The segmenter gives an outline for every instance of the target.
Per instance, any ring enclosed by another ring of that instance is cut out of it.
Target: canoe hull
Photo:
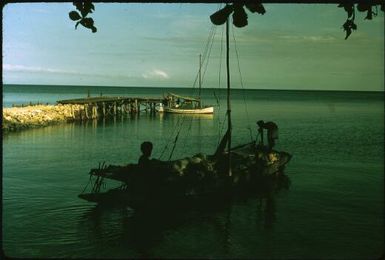
[[[161,107],[159,110],[159,112],[167,113],[182,114],[213,114],[214,112],[214,107],[209,107],[192,109],[174,108]]]
[[[159,162],[147,169],[142,169],[135,164],[123,166],[112,166],[102,169],[92,169],[90,175],[97,178],[106,178],[120,182],[123,186],[103,192],[95,192],[79,194],[79,198],[91,202],[103,204],[126,204],[133,208],[152,207],[159,205],[182,205],[195,201],[204,201],[221,200],[228,195],[232,196],[240,193],[257,194],[269,188],[274,183],[285,181],[288,177],[284,174],[284,168],[291,159],[291,155],[285,152],[273,151],[275,160],[268,160],[264,157],[259,159],[255,149],[255,142],[233,148],[231,152],[232,156],[232,176],[227,175],[228,152],[218,157],[211,156],[203,157],[196,156],[189,158],[166,162]]]

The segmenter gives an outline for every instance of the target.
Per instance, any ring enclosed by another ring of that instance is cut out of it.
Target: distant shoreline
[[[104,86],[82,85],[62,85],[32,84],[3,84],[3,86],[16,87],[16,86],[37,87],[51,87],[49,86],[58,87],[64,87],[87,88],[102,88],[123,89],[136,88],[151,89],[155,89],[164,88],[165,90],[172,89],[179,89],[183,90],[194,89],[193,87],[177,87],[173,86],[167,87],[161,86],[163,87],[151,86]],[[234,90],[257,91],[266,91],[301,92],[346,92],[369,93],[384,93],[385,89],[383,90],[343,90],[317,89],[313,90],[305,89],[278,89],[258,88],[260,89],[252,88],[235,88],[235,87],[231,89]],[[212,90],[221,91],[225,90],[225,88],[206,88],[206,87],[202,90],[208,91]]]

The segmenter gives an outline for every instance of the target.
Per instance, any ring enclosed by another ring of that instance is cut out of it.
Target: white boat
[[[203,106],[200,95],[201,93],[201,54],[199,57],[199,95],[197,98],[191,97],[182,96],[172,93],[168,93],[168,95],[164,97],[164,101],[159,106],[158,112],[165,113],[191,114],[214,114],[214,106]]]
[[[201,104],[201,100],[196,98],[180,96],[172,93],[168,93],[168,94],[165,98],[164,103],[166,104],[160,104],[158,112],[172,113],[185,114],[213,114],[214,110],[213,106],[202,106]]]

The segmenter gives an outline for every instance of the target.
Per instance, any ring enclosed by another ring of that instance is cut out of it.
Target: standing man
[[[275,144],[275,140],[278,139],[278,127],[275,123],[270,121],[269,122],[265,122],[262,120],[260,120],[256,122],[259,128],[258,127],[258,131],[261,136],[261,144],[264,145],[263,140],[263,129],[267,129],[267,136],[268,146],[268,150],[271,151]]]

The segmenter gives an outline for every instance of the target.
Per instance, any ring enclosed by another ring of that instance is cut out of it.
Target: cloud
[[[38,8],[30,10],[36,13],[41,13],[46,14],[51,13],[47,10],[42,8]]]
[[[149,71],[142,74],[142,77],[146,79],[154,78],[167,79],[169,78],[169,75],[165,72],[161,70],[157,69],[153,69],[152,71]]]
[[[332,42],[336,40],[336,38],[332,36],[308,36],[290,35],[283,35],[277,37],[286,40],[293,41],[312,42]]]
[[[34,67],[21,65],[3,64],[3,71],[16,72],[30,72],[47,73],[51,73],[70,74],[77,74],[77,72],[73,71],[68,71],[57,69],[50,68]]]
[[[3,64],[3,72],[8,72],[13,73],[11,72],[24,73],[30,73],[58,75],[73,76],[77,76],[95,78],[95,77],[100,78],[125,79],[129,79],[138,78],[137,76],[127,75],[127,73],[101,73],[96,71],[94,72],[85,72],[81,70],[76,71],[47,68],[28,66],[21,65]],[[164,72],[159,70],[155,70],[148,74],[148,78],[152,77],[153,78],[157,76],[161,78],[166,78],[170,77]]]

